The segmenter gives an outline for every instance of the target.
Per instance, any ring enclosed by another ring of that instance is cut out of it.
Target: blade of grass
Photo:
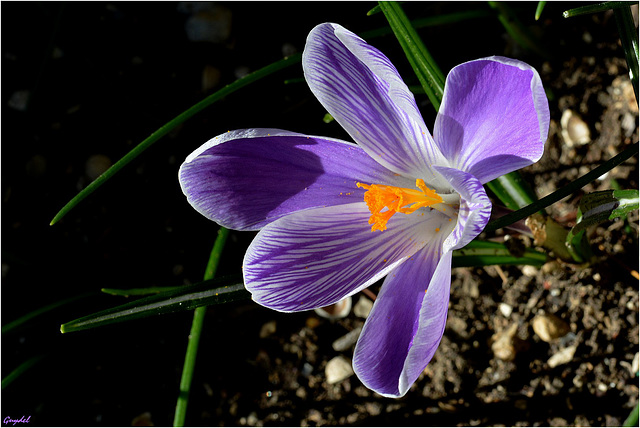
[[[638,153],[638,141],[608,161],[560,189],[523,208],[492,221],[483,229],[487,232],[494,231],[523,219],[572,194],[572,193],[588,184],[612,169],[616,166]]]
[[[151,287],[143,288],[123,289],[105,288],[101,289],[102,292],[108,294],[127,297],[137,295],[144,295],[155,294],[175,290],[182,288],[182,286],[170,286],[168,287]]]
[[[185,358],[180,384],[180,388],[174,418],[173,426],[178,427],[184,426],[190,391],[202,329],[206,312],[206,306],[195,308],[194,315]],[[229,233],[228,229],[221,227],[211,252],[209,260],[205,270],[204,281],[213,279],[226,241]]]
[[[634,21],[630,7],[624,7],[620,8],[615,8],[614,12],[622,46],[624,51],[629,70],[629,75],[633,85],[637,103],[639,99],[638,93],[639,59],[639,42],[638,31],[635,27]]]
[[[536,22],[541,16],[543,10],[547,2],[545,1],[539,1],[535,12],[535,18]]]
[[[217,101],[250,84],[260,79],[299,62],[301,59],[301,54],[297,54],[278,61],[262,68],[228,85],[194,105],[161,127],[140,143],[113,165],[104,173],[82,190],[61,209],[55,216],[49,225],[57,223],[61,219],[80,202],[92,193],[119,171],[161,138],[170,132],[178,126],[196,114]]]
[[[60,329],[62,333],[74,332],[152,316],[186,310],[191,310],[204,305],[213,305],[248,299],[251,295],[243,286],[241,274],[202,282],[189,286],[180,287],[179,289],[146,297],[74,320],[63,324]]]
[[[31,358],[25,361],[21,364],[8,375],[2,379],[1,386],[3,390],[24,373],[32,367],[43,359],[46,355],[40,355]]]
[[[639,422],[639,417],[640,407],[639,409],[640,404],[636,404],[636,405],[627,418],[624,422],[623,425],[625,427],[637,427]]]
[[[568,18],[586,14],[589,14],[601,12],[611,9],[623,8],[628,7],[632,5],[637,4],[637,2],[615,1],[606,2],[584,6],[568,10],[563,12],[563,17]]]
[[[502,243],[482,241],[473,241],[462,249],[453,251],[453,267],[474,267],[492,265],[527,265],[542,266],[547,260],[547,254],[531,249],[525,249],[521,255],[515,255]]]
[[[427,95],[437,112],[442,100],[445,79],[442,73],[417,34],[401,8],[396,2],[379,2],[380,7],[388,21],[402,48]]]
[[[514,211],[524,207],[536,201],[537,197],[528,183],[524,179],[519,171],[513,171],[485,184],[506,207]]]

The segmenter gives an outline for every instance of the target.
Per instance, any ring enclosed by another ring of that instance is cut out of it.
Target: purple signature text
[[[8,425],[9,424],[15,425],[19,423],[29,423],[30,419],[30,415],[27,417],[23,416],[19,419],[13,419],[9,416],[8,416],[3,419],[3,423]]]

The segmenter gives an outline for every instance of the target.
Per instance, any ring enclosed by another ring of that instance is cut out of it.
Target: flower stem
[[[184,426],[191,384],[195,367],[198,347],[207,307],[203,306],[195,309],[183,369],[173,426],[177,427]],[[213,278],[215,274],[223,248],[229,233],[228,229],[220,227],[205,271],[204,280],[208,280]]]

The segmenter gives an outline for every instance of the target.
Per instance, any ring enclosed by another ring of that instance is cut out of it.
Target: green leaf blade
[[[379,2],[380,7],[388,21],[415,73],[436,111],[439,109],[442,100],[445,80],[444,76],[424,45],[415,31],[415,30],[399,5],[394,2]]]
[[[514,254],[505,244],[493,242],[474,240],[465,247],[453,252],[453,267],[478,267],[492,265],[525,265],[540,266],[547,262],[547,254],[531,249],[524,249],[521,254]]]
[[[563,17],[568,18],[587,14],[591,14],[606,11],[610,9],[615,9],[629,7],[637,3],[638,2],[616,1],[609,1],[611,2],[606,2],[584,6],[576,8],[571,9],[563,12]]]
[[[234,276],[205,281],[200,283],[144,298],[86,316],[61,325],[61,333],[74,332],[161,314],[194,309],[200,306],[221,304],[250,298],[249,292],[245,289],[240,276]]]

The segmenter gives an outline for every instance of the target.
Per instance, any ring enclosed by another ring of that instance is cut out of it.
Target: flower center
[[[383,231],[387,229],[386,222],[396,213],[410,214],[420,208],[442,203],[444,199],[433,190],[428,188],[422,179],[416,179],[416,186],[419,190],[398,187],[385,185],[373,184],[369,185],[357,182],[356,186],[367,189],[364,195],[364,199],[371,213],[368,223],[372,225],[371,231],[379,230]]]

